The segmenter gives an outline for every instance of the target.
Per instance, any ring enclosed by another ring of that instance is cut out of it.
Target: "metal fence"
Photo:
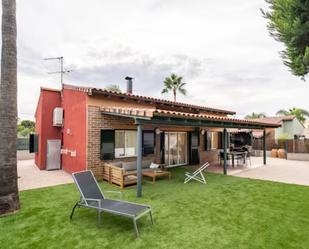
[[[284,140],[266,139],[266,148],[267,150],[278,149],[284,149],[289,153],[309,153],[309,139],[305,139],[297,140],[299,139]],[[253,142],[253,149],[258,150],[262,150],[263,148],[263,140],[261,139],[254,139]]]
[[[17,138],[17,149],[18,151],[25,150],[29,150],[29,138]]]

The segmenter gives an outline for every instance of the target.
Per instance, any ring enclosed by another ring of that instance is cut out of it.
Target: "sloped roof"
[[[193,118],[210,120],[221,121],[227,121],[235,123],[244,124],[259,125],[263,125],[269,127],[275,127],[275,128],[280,126],[280,124],[273,124],[265,122],[260,121],[256,121],[241,119],[232,118],[228,117],[224,117],[215,115],[198,114],[181,112],[165,110],[156,109],[154,112],[154,115],[159,116],[165,115],[170,116],[180,117],[187,118]]]
[[[304,129],[304,130],[302,134],[304,136],[306,137],[304,138],[309,138],[309,128],[308,128]]]
[[[252,119],[252,121],[262,122],[272,124],[279,124],[283,122],[284,121],[292,121],[295,117],[294,115],[290,115],[288,116],[284,116],[268,117],[256,119]]]
[[[186,119],[194,119],[210,121],[221,122],[236,124],[252,126],[262,126],[266,128],[276,128],[280,126],[280,124],[273,124],[248,120],[238,119],[233,118],[214,115],[199,114],[182,112],[165,110],[157,109],[138,109],[134,108],[112,107],[102,107],[101,109],[103,113],[113,115],[118,115],[135,118],[142,118],[151,119],[156,116],[161,117],[168,117]]]
[[[217,113],[232,115],[236,114],[236,112],[232,111],[214,108],[203,106],[178,102],[162,99],[152,97],[144,96],[122,92],[121,93],[99,88],[90,87],[76,86],[72,85],[64,84],[64,89],[69,89],[81,91],[85,92],[90,95],[95,94],[111,95],[112,96],[121,97],[135,100],[139,100],[158,104],[162,104],[176,107],[187,108],[199,109],[199,110]]]

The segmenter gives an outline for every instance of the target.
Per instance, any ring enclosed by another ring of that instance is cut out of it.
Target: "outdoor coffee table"
[[[159,170],[157,171],[146,171],[142,173],[142,175],[148,177],[152,178],[152,183],[154,184],[156,180],[157,177],[168,177],[170,181],[171,177],[171,172],[163,170]]]

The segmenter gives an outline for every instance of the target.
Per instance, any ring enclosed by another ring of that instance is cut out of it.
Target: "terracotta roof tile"
[[[279,124],[283,121],[291,121],[296,117],[292,115],[288,115],[290,116],[284,116],[268,117],[256,119],[252,119],[252,121],[262,122],[272,124]]]
[[[76,86],[72,85],[64,84],[64,89],[69,89],[81,91],[88,93],[90,95],[94,93],[109,94],[111,94],[115,96],[131,98],[132,99],[139,99],[145,101],[153,102],[159,104],[166,104],[166,105],[182,107],[189,108],[200,109],[204,111],[214,112],[233,115],[237,113],[233,111],[219,109],[203,106],[184,103],[180,102],[176,102],[168,100],[151,97],[132,94],[121,92],[122,93],[107,90],[98,88],[88,87]]]
[[[238,119],[227,117],[218,116],[214,115],[197,114],[191,113],[187,113],[174,111],[164,110],[157,109],[156,111],[155,109],[154,115],[156,115],[160,116],[160,114],[171,116],[176,116],[188,118],[197,118],[209,120],[220,121],[226,121],[230,122],[243,124],[260,125],[270,125],[276,127],[278,127],[279,124],[272,124],[264,122],[259,121],[255,121],[242,119]]]
[[[223,117],[218,115],[212,115],[198,114],[181,112],[165,110],[157,109],[140,109],[134,108],[112,107],[102,107],[101,110],[106,113],[113,115],[125,115],[133,117],[131,118],[142,117],[146,117],[151,118],[154,116],[160,116],[175,117],[193,119],[210,120],[217,121],[221,121],[240,124],[257,125],[268,127],[273,127],[275,128],[281,125],[277,124],[272,124],[261,122],[231,118],[227,117]]]

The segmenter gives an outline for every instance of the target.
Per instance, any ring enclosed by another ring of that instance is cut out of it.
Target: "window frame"
[[[153,155],[155,154],[156,142],[156,135],[154,130],[143,130],[142,135],[142,152],[143,156]],[[151,132],[153,136],[153,140],[152,153],[145,153],[145,139],[144,135],[147,134],[151,134]]]
[[[116,157],[114,155],[115,149],[115,130],[113,129],[101,129],[100,134],[100,159],[103,160],[112,160]],[[111,139],[107,141],[103,140],[103,134],[104,132],[108,132],[110,136],[111,134],[112,139]],[[106,152],[104,148],[108,143],[112,144],[113,150],[112,148],[112,152]]]
[[[126,132],[131,131],[135,132],[135,135],[137,135],[137,130],[133,129],[115,129],[114,132],[115,130],[114,143],[114,157],[115,159],[128,158],[137,157],[137,141],[135,141],[135,155],[126,155],[126,148],[127,150],[126,143],[127,145],[126,139],[127,141],[126,136]],[[118,132],[124,132],[124,156],[117,156],[116,153],[116,133]]]
[[[211,150],[218,150],[219,148],[219,132],[211,132]],[[214,137],[215,133],[217,136],[217,146],[216,147],[212,146],[214,145]]]
[[[219,140],[222,139],[222,136],[218,134],[220,134],[220,132],[214,131],[207,131],[205,134],[205,150],[208,151],[212,151],[221,149],[222,146],[219,146],[223,143]],[[215,148],[214,145],[214,134],[217,134],[217,145]]]
[[[39,152],[39,134],[35,133],[31,133],[29,137],[29,153],[34,153],[38,154]]]

